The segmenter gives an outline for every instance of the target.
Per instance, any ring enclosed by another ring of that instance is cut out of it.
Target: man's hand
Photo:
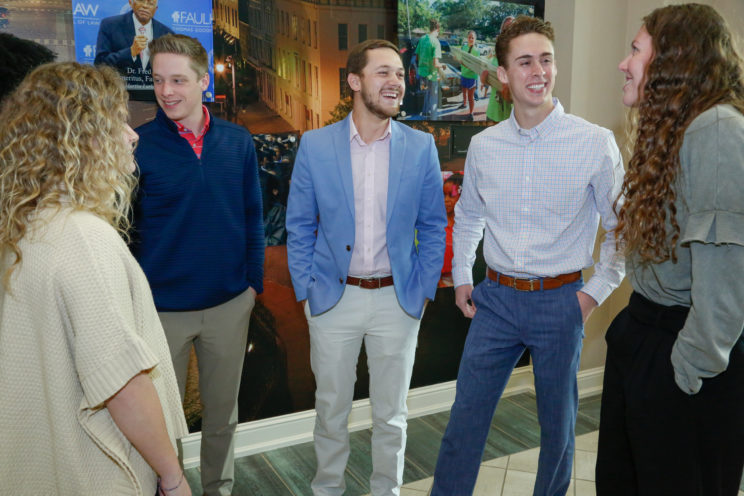
[[[592,297],[585,293],[581,291],[577,291],[577,296],[581,310],[583,323],[585,323],[590,315],[594,309],[598,304]]]
[[[475,314],[476,308],[471,299],[471,295],[473,290],[473,284],[466,284],[457,287],[455,290],[455,301],[457,306],[462,312],[465,317],[472,318]]]
[[[133,40],[130,50],[132,57],[135,57],[143,51],[147,47],[148,41],[146,35],[136,35]]]

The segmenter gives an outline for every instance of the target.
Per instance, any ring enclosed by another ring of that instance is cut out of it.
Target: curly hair
[[[625,199],[618,212],[618,224],[615,230],[616,241],[622,240],[627,252],[637,254],[642,262],[659,263],[670,259],[676,261],[675,247],[680,235],[675,206],[677,182],[680,168],[679,154],[687,127],[699,114],[718,104],[728,103],[744,113],[744,65],[734,46],[731,33],[724,20],[712,7],[698,4],[684,4],[663,7],[655,10],[643,19],[643,25],[652,39],[653,55],[645,70],[645,79],[639,101],[631,114],[631,127],[635,133],[632,154],[622,188]],[[667,216],[672,232],[667,232]]]
[[[23,261],[19,244],[41,209],[69,206],[77,210],[89,211],[107,221],[125,237],[128,229],[131,195],[137,181],[131,172],[134,157],[132,148],[123,138],[127,119],[127,93],[121,77],[111,68],[64,62],[43,65],[34,70],[5,101],[0,116],[0,250],[4,255],[15,254],[15,259],[5,272],[3,281],[7,289],[11,273]]]

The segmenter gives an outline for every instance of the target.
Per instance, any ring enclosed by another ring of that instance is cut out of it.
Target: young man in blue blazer
[[[352,403],[358,355],[363,341],[368,358],[373,423],[371,492],[374,496],[399,494],[403,472],[407,410],[406,399],[412,371],[420,319],[428,299],[433,299],[443,263],[446,219],[439,162],[432,136],[412,129],[391,119],[397,114],[404,94],[404,69],[397,47],[386,40],[368,40],[351,49],[347,63],[348,83],[353,93],[353,111],[344,121],[304,134],[294,166],[287,213],[289,267],[297,299],[303,302],[310,332],[312,369],[316,380],[316,422],[314,436],[318,467],[312,485],[313,495],[341,495],[345,489],[344,472],[349,455],[348,418]]]

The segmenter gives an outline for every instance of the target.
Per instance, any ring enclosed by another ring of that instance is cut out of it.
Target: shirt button
[[[343,279],[341,278],[339,278],[339,283],[342,284],[343,284]]]
[[[351,249],[350,245],[346,245],[346,249],[347,251],[351,251]]]

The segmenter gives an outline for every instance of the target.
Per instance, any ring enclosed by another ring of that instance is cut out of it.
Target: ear
[[[360,91],[361,89],[361,79],[359,75],[353,73],[349,73],[347,77],[347,81],[349,85],[353,91]]]
[[[497,68],[497,77],[500,82],[504,85],[508,84],[508,79],[507,75],[506,70],[503,66],[499,65]]]
[[[208,88],[210,79],[209,74],[210,73],[206,72],[199,82],[201,90],[204,91]]]

